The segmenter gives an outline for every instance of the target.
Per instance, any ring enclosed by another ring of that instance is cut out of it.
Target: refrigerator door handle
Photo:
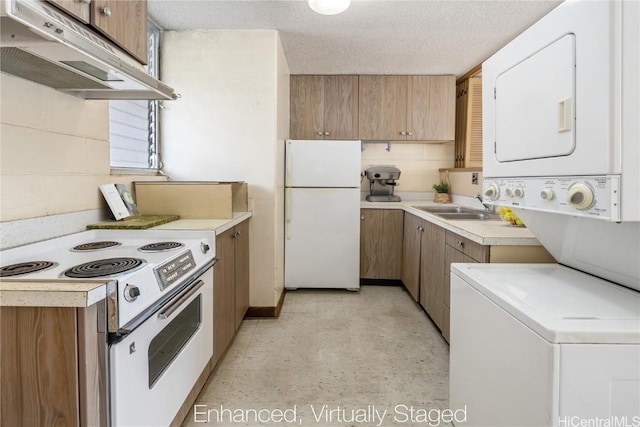
[[[285,228],[286,240],[291,240],[290,230],[291,216],[291,194],[292,190],[288,188],[285,191]]]
[[[291,165],[292,159],[291,161],[292,154],[290,150],[286,150],[285,153],[285,186],[290,185],[291,175]],[[286,143],[289,147],[291,145],[291,141],[287,140]]]

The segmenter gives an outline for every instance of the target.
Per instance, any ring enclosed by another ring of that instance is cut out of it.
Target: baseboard
[[[386,286],[404,286],[402,281],[399,279],[367,279],[361,278],[360,281],[360,285],[363,286],[369,285]]]
[[[245,313],[245,318],[275,318],[279,317],[284,301],[286,290],[283,289],[279,300],[277,306],[273,307],[249,307],[246,314]]]

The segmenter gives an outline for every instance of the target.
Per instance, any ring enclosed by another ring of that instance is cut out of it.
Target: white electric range
[[[106,288],[105,318],[97,320],[108,332],[105,345],[108,370],[105,374],[109,409],[104,416],[110,425],[169,425],[213,354],[213,266],[215,262],[215,233],[211,231],[163,230],[92,230],[6,250],[1,252],[0,277],[14,281],[24,281],[26,285],[34,281],[80,283],[88,279],[104,279]]]

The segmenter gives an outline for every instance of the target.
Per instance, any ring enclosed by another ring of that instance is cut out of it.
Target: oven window
[[[201,323],[201,303],[202,295],[199,295],[190,303],[177,315],[168,324],[160,333],[153,338],[150,344],[148,353],[149,381],[149,388],[151,389],[160,376],[169,366],[189,340],[197,331]]]

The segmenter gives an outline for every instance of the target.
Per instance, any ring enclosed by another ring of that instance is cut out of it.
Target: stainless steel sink
[[[478,212],[468,208],[459,207],[443,206],[427,206],[429,207],[421,206],[414,206],[414,208],[430,213],[436,214],[449,213],[453,214],[470,213],[476,213]]]
[[[434,215],[438,216],[444,219],[451,220],[500,220],[500,216],[496,214],[480,212],[465,212],[461,213],[434,213]]]

